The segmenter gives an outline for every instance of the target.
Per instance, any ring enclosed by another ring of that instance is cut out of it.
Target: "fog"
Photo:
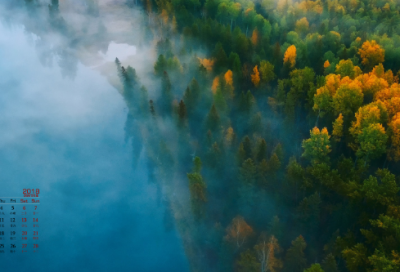
[[[188,271],[188,266],[181,239],[174,226],[169,203],[162,189],[149,176],[146,152],[141,149],[137,166],[132,161],[132,147],[126,139],[125,127],[128,110],[120,92],[114,63],[110,63],[117,56],[125,61],[143,60],[143,54],[137,56],[140,49],[139,42],[118,33],[110,33],[98,40],[93,34],[83,41],[84,33],[98,32],[99,18],[82,15],[83,5],[72,5],[74,1],[62,1],[69,31],[49,31],[45,14],[47,6],[36,10],[37,14],[28,18],[23,6],[6,1],[1,12],[0,37],[1,74],[0,81],[0,125],[2,129],[0,136],[0,190],[2,196],[20,196],[23,188],[41,188],[41,203],[39,207],[39,253],[5,253],[0,256],[0,271],[22,271],[28,269],[36,271],[153,271],[161,270]],[[130,22],[124,22],[120,16],[120,21],[106,20],[105,27],[123,32],[123,26],[130,30],[136,27]],[[108,1],[100,1],[100,5],[115,4]],[[5,231],[9,232],[10,228],[6,225]],[[22,231],[19,225],[17,231]]]

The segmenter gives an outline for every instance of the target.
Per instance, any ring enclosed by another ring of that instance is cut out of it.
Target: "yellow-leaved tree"
[[[296,62],[296,55],[297,57],[296,49],[295,45],[292,45],[288,47],[284,55],[284,59],[283,60],[285,65],[289,65],[290,68],[293,68],[295,66]]]
[[[374,66],[380,63],[384,63],[385,50],[374,40],[370,41],[365,41],[362,45],[358,52],[362,60],[362,64],[368,69],[370,69]]]
[[[304,17],[296,21],[295,26],[295,30],[300,34],[306,34],[308,31],[309,27],[309,23],[306,17]]]
[[[333,123],[333,128],[332,135],[335,141],[339,142],[341,138],[343,135],[343,115],[340,113],[338,117]]]

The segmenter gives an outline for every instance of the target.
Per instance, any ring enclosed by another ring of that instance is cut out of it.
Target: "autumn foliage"
[[[295,66],[296,62],[296,58],[297,54],[296,53],[296,49],[295,45],[292,45],[288,47],[284,55],[284,60],[283,58],[284,64],[290,65],[288,66],[291,68],[293,68]]]
[[[359,54],[361,58],[362,62],[363,65],[369,68],[372,68],[373,66],[383,62],[385,54],[385,50],[381,48],[381,46],[374,40],[370,41],[365,41],[362,45],[362,46],[358,51]]]
[[[199,59],[201,65],[203,65],[206,69],[207,71],[211,71],[215,62],[215,60],[209,59],[203,58],[205,59],[198,58],[198,61]]]
[[[237,217],[233,218],[231,223],[228,227],[227,226],[225,239],[234,243],[237,248],[241,247],[245,242],[247,237],[249,236],[253,233],[253,229],[249,226],[242,216],[235,216]]]
[[[216,95],[217,89],[218,89],[220,85],[220,81],[218,76],[214,78],[211,89],[214,95],[215,93]]]
[[[259,87],[258,86],[260,82],[260,74],[258,70],[258,66],[256,65],[253,69],[253,73],[251,75],[251,80],[255,87]]]

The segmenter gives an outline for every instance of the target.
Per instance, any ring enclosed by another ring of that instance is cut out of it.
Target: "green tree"
[[[241,76],[241,67],[242,67],[239,55],[237,53],[231,52],[229,56],[229,60],[230,66],[232,70],[236,77],[237,76]]]
[[[306,267],[307,262],[306,260],[304,251],[307,246],[307,245],[303,237],[301,235],[292,241],[292,245],[291,246],[287,251],[286,255],[285,256],[284,266],[284,270],[288,272],[303,272],[303,271]]]
[[[387,133],[386,135],[385,130],[381,124],[374,124],[370,124],[367,128],[366,126],[358,136],[358,142],[361,144],[356,154],[360,157],[365,156],[366,161],[370,158],[378,157],[386,152],[386,145],[388,138]]]
[[[275,148],[274,151],[274,152],[277,156],[280,161],[283,161],[284,157],[284,153],[283,148],[281,144],[282,143],[278,143]]]
[[[281,163],[276,153],[273,153],[268,163],[270,173],[271,172],[274,176],[276,173],[279,169],[281,165]]]
[[[392,173],[390,173],[388,169],[378,169],[376,173],[376,177],[372,176],[365,180],[361,189],[367,200],[372,201],[378,203],[382,205],[389,205],[396,202],[395,201],[397,198],[397,193],[399,192],[399,188],[396,182],[395,177]]]
[[[331,152],[329,139],[330,137],[326,128],[324,128],[320,131],[316,126],[310,132],[310,138],[306,140],[303,140],[302,146],[304,149],[302,156],[310,159],[313,163],[317,163],[326,161],[329,159],[328,154]]]
[[[163,112],[166,113],[170,113],[172,109],[172,102],[173,98],[172,91],[172,87],[168,73],[165,71],[164,70],[163,75],[161,81],[162,88],[161,91],[161,107]]]
[[[259,70],[261,74],[261,81],[264,83],[268,83],[273,80],[274,80],[276,76],[274,72],[274,65],[273,65],[269,62],[264,60],[262,61],[261,61]]]
[[[206,185],[200,173],[195,172],[193,173],[188,173],[187,176],[189,180],[189,187],[192,201],[197,202],[207,202],[205,188],[206,190]]]
[[[257,169],[257,173],[258,181],[261,186],[267,186],[269,182],[269,173],[268,175],[269,170],[269,166],[265,158],[258,164]]]
[[[331,253],[327,255],[322,262],[322,267],[325,272],[339,272],[337,265],[337,263],[335,257]]]
[[[319,116],[323,117],[323,115],[331,110],[332,99],[331,95],[329,91],[326,87],[322,87],[318,89],[314,96],[314,103],[313,110],[318,112],[317,120],[316,122],[316,126],[318,126]]]
[[[255,181],[257,176],[255,175],[257,174],[256,170],[257,170],[252,159],[251,158],[247,158],[243,163],[240,169],[240,178],[243,183],[248,184],[254,184]]]
[[[228,58],[222,45],[220,42],[218,42],[215,47],[214,52],[213,50],[212,57],[213,57],[215,61],[214,66],[217,72],[218,71],[224,70],[228,62]]]
[[[364,97],[363,93],[360,87],[354,83],[344,84],[340,86],[336,92],[333,97],[333,108],[337,114],[342,113],[344,117],[353,115],[359,108],[362,105]]]
[[[367,249],[363,244],[359,243],[354,246],[350,248],[347,248],[342,251],[343,258],[345,259],[347,269],[351,272],[357,272],[366,271],[367,258],[366,253],[367,255]]]
[[[201,159],[197,156],[196,156],[193,161],[193,172],[198,173],[200,173],[202,166],[202,164]]]
[[[242,142],[246,157],[247,158],[252,158],[252,144],[250,138],[246,135],[243,140]]]
[[[294,156],[289,159],[289,162],[287,168],[287,174],[289,182],[294,186],[295,192],[295,201],[297,201],[297,194],[300,181],[301,183],[304,179],[304,174],[305,172],[303,168],[297,161],[295,157]]]
[[[369,257],[368,258],[368,259],[370,263],[373,268],[372,272],[373,271],[397,272],[400,271],[400,254],[395,251],[391,251],[391,257],[385,255],[385,253],[377,249],[376,248],[374,254]]]
[[[264,159],[266,159],[267,145],[265,140],[263,139],[261,139],[258,144],[257,148],[255,152],[255,156],[256,162],[260,162]]]
[[[209,113],[208,114],[206,122],[207,128],[211,130],[212,131],[217,131],[215,130],[219,127],[220,119],[218,112],[216,108],[213,103]]]
[[[179,126],[181,126],[181,127],[185,125],[187,115],[186,117],[186,107],[182,99],[179,104],[178,112],[179,122]]]
[[[257,260],[255,254],[250,250],[244,251],[246,252],[241,253],[239,258],[236,262],[236,271],[239,272],[259,272],[260,270],[260,264]]]
[[[336,65],[336,73],[340,75],[343,78],[347,76],[352,79],[356,76],[355,69],[354,71],[354,66],[353,62],[349,59],[347,60],[340,60],[339,64]]]
[[[304,270],[304,272],[326,272],[321,268],[320,264],[316,263],[317,264],[312,264],[310,268]]]
[[[156,75],[162,75],[165,70],[166,70],[167,64],[167,60],[165,58],[163,54],[160,54],[154,66],[154,71]]]

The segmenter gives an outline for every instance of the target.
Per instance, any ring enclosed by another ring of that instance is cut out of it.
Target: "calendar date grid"
[[[40,189],[23,189],[23,197],[0,197],[0,255],[9,253],[12,254],[18,253],[38,252],[39,246],[39,213],[38,209],[40,205]]]

